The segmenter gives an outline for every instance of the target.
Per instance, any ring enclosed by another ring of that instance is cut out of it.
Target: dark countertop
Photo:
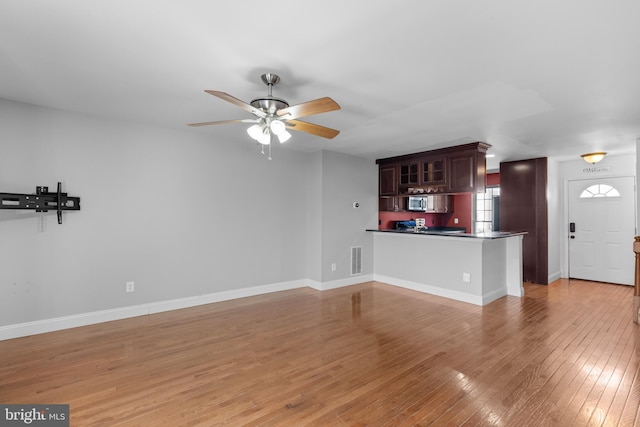
[[[440,236],[485,239],[495,239],[504,238],[527,234],[527,232],[512,232],[500,231],[485,233],[467,233],[456,231],[451,231],[429,230],[429,229],[417,231],[412,230],[384,229],[366,229],[366,231],[373,232],[394,233],[399,234],[420,235],[431,236],[435,235]]]

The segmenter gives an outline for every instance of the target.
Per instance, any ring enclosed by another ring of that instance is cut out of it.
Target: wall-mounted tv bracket
[[[80,197],[71,197],[61,191],[62,185],[59,181],[57,187],[57,192],[49,192],[48,187],[40,186],[36,187],[36,194],[0,193],[0,209],[11,209],[34,210],[37,212],[47,212],[50,210],[57,210],[58,223],[62,225],[62,211],[73,210],[80,210]]]

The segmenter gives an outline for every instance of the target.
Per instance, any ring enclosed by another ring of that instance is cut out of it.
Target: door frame
[[[634,181],[634,219],[635,235],[638,235],[638,200],[637,177],[629,173],[623,173],[619,174],[607,174],[578,177],[564,178],[563,187],[563,215],[562,228],[560,231],[562,238],[562,250],[563,256],[561,277],[565,278],[569,278],[569,191],[569,181],[587,181],[599,179],[618,178],[626,178],[631,177]],[[631,240],[629,246],[630,252],[633,248]]]

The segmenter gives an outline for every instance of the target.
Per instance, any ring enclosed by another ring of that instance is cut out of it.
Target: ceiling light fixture
[[[263,123],[253,125],[248,128],[247,132],[251,138],[263,145],[269,145],[271,141],[271,133],[277,136],[280,143],[284,143],[290,139],[292,135],[286,130],[286,126],[284,122],[279,120],[272,120],[268,126],[266,121],[261,122]]]
[[[277,135],[280,143],[283,143],[287,141],[291,138],[292,134],[287,131],[286,130]]]
[[[269,145],[271,141],[271,135],[269,129],[265,126],[257,139],[258,142],[263,145]]]
[[[604,158],[607,153],[605,152],[591,152],[593,153],[582,154],[581,157],[588,163],[595,164],[599,162]]]
[[[284,122],[280,120],[272,120],[269,127],[273,134],[277,135],[280,143],[284,143],[291,138],[291,134],[286,130],[286,126]]]
[[[255,140],[262,145],[266,145],[270,144],[271,137],[271,133],[268,127],[264,124],[258,124],[250,126],[247,130],[247,132],[251,138]]]
[[[282,132],[286,132],[285,128],[286,128],[285,124],[283,121],[279,120],[272,120],[270,124],[270,128],[273,133],[279,136]]]
[[[247,132],[251,138],[257,141],[258,141],[260,136],[262,133],[262,127],[258,124],[257,124],[250,126],[247,130]]]

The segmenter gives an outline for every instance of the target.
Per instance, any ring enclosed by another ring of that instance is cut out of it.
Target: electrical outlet
[[[331,266],[331,271],[336,271],[337,265],[336,267],[336,263],[332,263]]]
[[[470,283],[470,273],[464,272],[463,273],[462,279],[464,283]]]
[[[126,289],[125,289],[127,293],[136,291],[135,290],[135,282],[131,281],[130,282],[126,282]]]
[[[454,218],[454,224],[458,224],[459,223],[459,219],[458,218]]]

